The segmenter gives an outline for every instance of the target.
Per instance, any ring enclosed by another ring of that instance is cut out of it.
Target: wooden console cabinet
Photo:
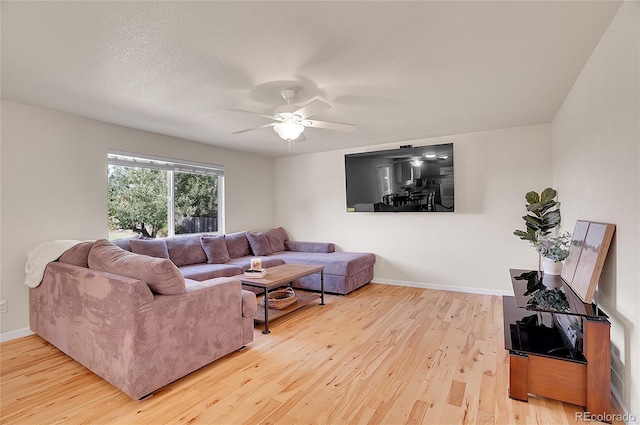
[[[541,283],[545,286],[534,290],[532,283],[518,277],[531,271],[511,269],[510,273],[515,295],[503,297],[505,347],[510,354],[509,398],[527,401],[529,393],[581,406],[593,415],[608,417],[611,413],[610,361],[610,324],[607,317],[593,304],[583,302],[559,276],[544,276]],[[562,299],[555,304],[540,304],[531,300],[544,298],[545,292],[557,298],[560,291]],[[561,327],[571,328],[571,332],[564,332]]]

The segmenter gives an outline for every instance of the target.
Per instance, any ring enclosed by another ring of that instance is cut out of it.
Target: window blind
[[[145,156],[113,151],[108,152],[108,164],[151,169],[207,175],[223,176],[224,172],[224,166],[206,164],[180,160],[175,160],[157,157]]]

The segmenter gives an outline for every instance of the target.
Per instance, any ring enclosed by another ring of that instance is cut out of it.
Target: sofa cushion
[[[228,252],[231,258],[237,258],[253,254],[251,253],[249,242],[246,235],[247,232],[238,232],[234,233],[225,235],[225,241],[227,246]]]
[[[278,227],[264,232],[269,242],[272,252],[276,252],[285,251],[286,247],[284,242],[288,240],[288,236],[286,232],[283,227]]]
[[[332,293],[345,295],[362,286],[370,282],[373,278],[373,266],[358,272],[347,276],[328,274],[324,274],[324,287],[325,293]],[[314,274],[294,280],[293,287],[317,291],[321,289],[320,274]]]
[[[166,295],[182,293],[186,291],[184,278],[178,269],[170,260],[151,257],[128,252],[106,240],[102,239],[95,242],[88,255],[88,262],[89,268],[135,278],[145,282],[153,292]]]
[[[150,256],[152,257],[170,259],[165,239],[150,239],[146,240],[142,239],[133,239],[129,241],[132,252],[137,254]]]
[[[238,258],[231,259],[228,264],[237,266],[241,268],[243,272],[250,268],[251,268],[251,259],[256,258],[253,256],[246,256]],[[284,262],[282,259],[273,257],[272,255],[267,257],[262,257],[261,262],[262,268],[268,268],[284,264]]]
[[[200,238],[201,244],[207,258],[207,263],[212,264],[223,264],[229,262],[231,258],[228,251],[224,235],[220,236],[204,236]]]
[[[187,265],[178,267],[184,278],[199,281],[220,277],[229,277],[238,275],[243,272],[239,266],[227,264],[208,264],[204,263],[200,264]]]
[[[348,276],[373,266],[375,262],[375,255],[370,253],[343,252],[321,253],[313,253],[285,251],[274,255],[273,257],[281,259],[287,264],[324,265],[324,275],[335,275]]]
[[[249,242],[252,251],[254,255],[259,256],[267,256],[273,254],[269,241],[265,233],[255,233],[247,232],[246,237]]]
[[[179,267],[185,265],[204,263],[207,263],[207,258],[200,241],[200,235],[191,235],[189,236],[182,236],[167,238],[166,241],[169,254],[169,258],[173,261],[175,265]]]
[[[131,251],[130,242],[131,240],[144,239],[145,239],[140,233],[136,235],[128,238],[124,238],[111,241],[114,245],[118,246],[123,249],[129,251]]]
[[[285,244],[286,250],[296,252],[321,253],[330,253],[335,252],[335,246],[333,243],[323,242],[296,241],[295,241],[286,241]]]
[[[68,250],[63,253],[59,258],[60,262],[74,265],[82,267],[88,268],[88,257],[89,253],[95,242],[96,241],[85,241],[77,244]]]

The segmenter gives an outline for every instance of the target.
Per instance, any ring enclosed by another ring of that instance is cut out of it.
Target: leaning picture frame
[[[563,267],[561,274],[562,279],[567,283],[584,302],[589,303],[593,301],[594,295],[615,230],[615,224],[578,220],[573,234],[568,256]]]
[[[562,279],[569,284],[571,284],[575,274],[587,231],[590,223],[587,221],[578,220],[575,226],[571,239],[568,256],[564,261],[561,272]]]

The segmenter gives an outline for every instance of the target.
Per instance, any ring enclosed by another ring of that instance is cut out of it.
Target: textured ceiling
[[[619,1],[538,1],[310,2],[9,2],[1,2],[2,68],[2,98],[62,111],[117,124],[221,146],[273,156],[324,151],[524,125],[550,122],[617,10]],[[319,129],[306,129],[307,142],[293,145],[292,152],[270,127],[233,136],[232,132],[268,123],[267,119],[225,110],[239,108],[271,115],[275,106],[284,103],[280,91],[292,87],[300,92],[293,102],[302,105],[317,97],[333,106],[312,118],[356,124],[353,134]]]

